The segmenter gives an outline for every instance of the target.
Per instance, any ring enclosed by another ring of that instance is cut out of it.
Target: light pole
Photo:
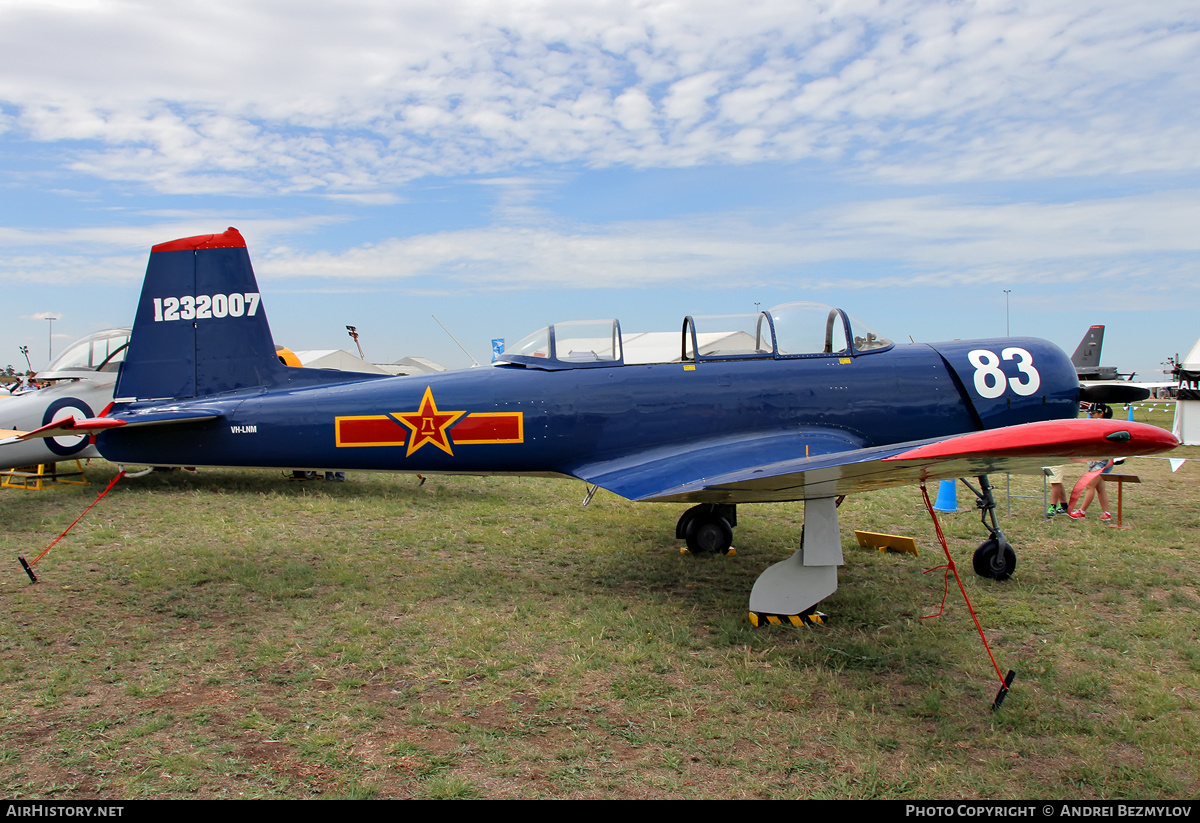
[[[47,319],[49,325],[48,342],[48,365],[53,362],[52,349],[52,331],[53,323],[58,317],[51,315],[47,315],[45,319]]]
[[[1009,310],[1009,296],[1011,292],[1011,289],[1003,289],[1006,296],[1006,336],[1011,336],[1010,331],[1009,318],[1010,317]]]

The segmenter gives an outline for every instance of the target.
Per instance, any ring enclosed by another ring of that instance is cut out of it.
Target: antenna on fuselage
[[[470,353],[449,331],[436,317],[436,315],[430,315],[446,333],[471,360],[473,364],[473,367],[480,367],[481,365]]]

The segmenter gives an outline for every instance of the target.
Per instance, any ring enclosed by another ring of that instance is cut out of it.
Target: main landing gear
[[[804,522],[799,548],[789,559],[775,564],[762,573],[753,587],[750,600],[751,619],[756,626],[768,622],[812,622],[815,606],[837,590],[837,569],[843,562],[837,512],[840,497],[806,499]],[[685,540],[692,554],[731,554],[732,531],[736,524],[736,506],[731,504],[699,504],[685,511],[676,524],[676,538]],[[974,553],[973,568],[978,575],[1000,581],[1013,576],[1017,556],[998,525],[993,487],[986,475],[979,475],[979,490],[964,479],[964,483],[976,496],[982,523],[990,535]]]
[[[676,528],[676,538],[685,540],[689,551],[694,554],[719,554],[723,555],[732,553],[733,528],[737,525],[736,506],[729,504],[699,504],[685,511],[678,520]]]
[[[992,492],[993,488],[986,475],[977,476],[981,487],[977,490],[964,479],[961,481],[977,496],[976,505],[981,511],[981,522],[990,534],[989,538],[980,544],[973,557],[973,568],[977,575],[1000,581],[1010,579],[1016,567],[1016,555],[998,525],[995,513],[996,505]]]
[[[763,572],[754,585],[750,599],[750,618],[754,625],[786,623],[797,625],[822,622],[823,617],[814,607],[837,590],[837,567],[843,563],[836,510],[841,498],[823,498],[805,501],[805,520],[800,539],[801,546],[789,559],[775,564]],[[699,504],[685,511],[677,523],[676,538],[686,540],[689,551],[695,554],[732,554],[732,531],[736,524],[736,507],[732,504]]]

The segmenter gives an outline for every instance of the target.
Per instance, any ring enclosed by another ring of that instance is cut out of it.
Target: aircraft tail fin
[[[1079,368],[1099,368],[1105,327],[1104,325],[1093,325],[1088,329],[1071,358],[1072,364]]]
[[[115,397],[124,401],[152,399],[201,397],[241,389],[272,385],[282,379],[287,369],[278,359],[244,239],[236,229],[230,228],[225,233],[190,237],[156,245],[152,249],[127,354],[116,385]]]

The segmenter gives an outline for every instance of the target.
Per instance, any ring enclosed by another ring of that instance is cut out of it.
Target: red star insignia
[[[430,386],[426,388],[419,411],[414,413],[393,413],[392,417],[411,430],[412,434],[407,448],[406,457],[411,455],[426,443],[430,443],[453,457],[451,444],[447,431],[466,411],[441,412],[437,409]]]

